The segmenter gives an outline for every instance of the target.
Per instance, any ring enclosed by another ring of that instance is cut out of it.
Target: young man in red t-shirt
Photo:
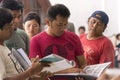
[[[40,59],[41,58],[48,55],[53,53],[54,54],[60,55],[61,56],[69,60],[75,60],[79,68],[80,68],[82,68],[85,63],[84,61],[83,50],[81,43],[79,40],[79,37],[75,34],[71,32],[65,30],[66,28],[67,22],[68,24],[68,19],[70,15],[70,13],[67,7],[61,4],[57,4],[53,6],[52,6],[48,9],[47,16],[46,20],[47,28],[46,30],[33,37],[30,42],[30,53],[29,55],[32,60],[33,57],[34,59],[36,55],[39,55]],[[70,80],[70,79],[59,77],[55,77],[51,78],[51,80]],[[75,72],[78,68],[74,69],[75,68],[71,69],[64,72],[73,72],[73,71]],[[62,66],[64,66],[63,64]]]
[[[88,34],[84,34],[84,36],[80,37],[80,39],[82,43],[84,51],[84,55],[87,63],[87,65],[97,64],[107,62],[112,62],[111,67],[115,66],[114,65],[114,59],[115,53],[112,43],[108,38],[103,35],[103,33],[106,28],[109,21],[108,15],[104,12],[102,11],[96,11],[89,17],[88,22]]]

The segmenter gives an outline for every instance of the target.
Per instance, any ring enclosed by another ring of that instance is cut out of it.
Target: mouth
[[[94,29],[89,29],[89,32],[93,34],[97,33],[96,32],[96,30]]]
[[[88,30],[92,31],[97,31],[95,29],[91,28],[91,29]]]
[[[65,31],[62,31],[58,33],[62,35],[64,32]]]

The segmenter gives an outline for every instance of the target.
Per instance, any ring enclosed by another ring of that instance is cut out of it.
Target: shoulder
[[[96,41],[97,44],[98,41],[100,45],[101,44],[103,46],[109,47],[113,46],[112,41],[108,38],[106,36],[102,36],[99,40]]]
[[[18,28],[17,29],[15,32],[15,34],[20,35],[27,36],[26,32],[22,29]]]
[[[80,40],[77,34],[74,33],[69,31],[65,31],[65,35],[64,38],[69,41],[75,42],[75,43],[80,41]]]
[[[0,55],[2,58],[9,53],[10,53],[10,50],[5,46],[0,45],[0,53],[1,51]]]
[[[26,34],[24,30],[19,28],[16,28],[18,29],[14,32],[21,34]]]
[[[69,31],[65,31],[65,35],[69,37],[75,38],[79,38],[77,37],[79,36],[74,33]]]
[[[106,42],[104,43],[108,42],[112,43],[110,39],[108,37],[104,36],[102,37],[102,41]]]
[[[33,36],[31,40],[39,40],[45,37],[46,36],[46,32],[44,31],[43,31],[39,33],[34,36]]]

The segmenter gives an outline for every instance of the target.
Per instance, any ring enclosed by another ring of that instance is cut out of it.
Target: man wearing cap
[[[103,35],[103,33],[105,30],[109,21],[109,17],[108,16],[105,12],[101,11],[95,11],[88,19],[88,32],[87,34],[83,34],[85,35],[81,38],[80,39],[83,46],[85,59],[86,59],[87,65],[97,64],[101,63],[110,62],[108,61],[112,62],[110,67],[113,67],[114,65],[114,49],[112,43],[108,38]]]

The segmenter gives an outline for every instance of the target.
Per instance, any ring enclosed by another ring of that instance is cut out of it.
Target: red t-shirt
[[[87,38],[87,34],[84,34],[84,36],[80,37],[81,42],[83,46],[84,51],[84,55],[87,63],[89,65],[102,63],[106,62],[110,62],[108,61],[112,62],[111,67],[115,66],[114,65],[114,59],[115,53],[112,43],[107,37],[103,36],[99,38],[92,40],[88,40]]]
[[[48,35],[45,31],[38,34],[39,35],[34,36],[30,42],[30,52],[29,57],[31,58],[35,58],[38,54],[40,58],[41,58],[48,55],[52,53],[55,54],[59,55],[69,60],[76,60],[76,57],[79,56],[83,55],[83,49],[80,41],[78,36],[77,35],[73,33],[68,31],[64,31],[64,33],[59,37],[55,37]],[[55,78],[51,80],[67,80],[69,79],[64,79],[60,77],[58,78],[57,79]],[[63,64],[62,66],[64,66]]]

